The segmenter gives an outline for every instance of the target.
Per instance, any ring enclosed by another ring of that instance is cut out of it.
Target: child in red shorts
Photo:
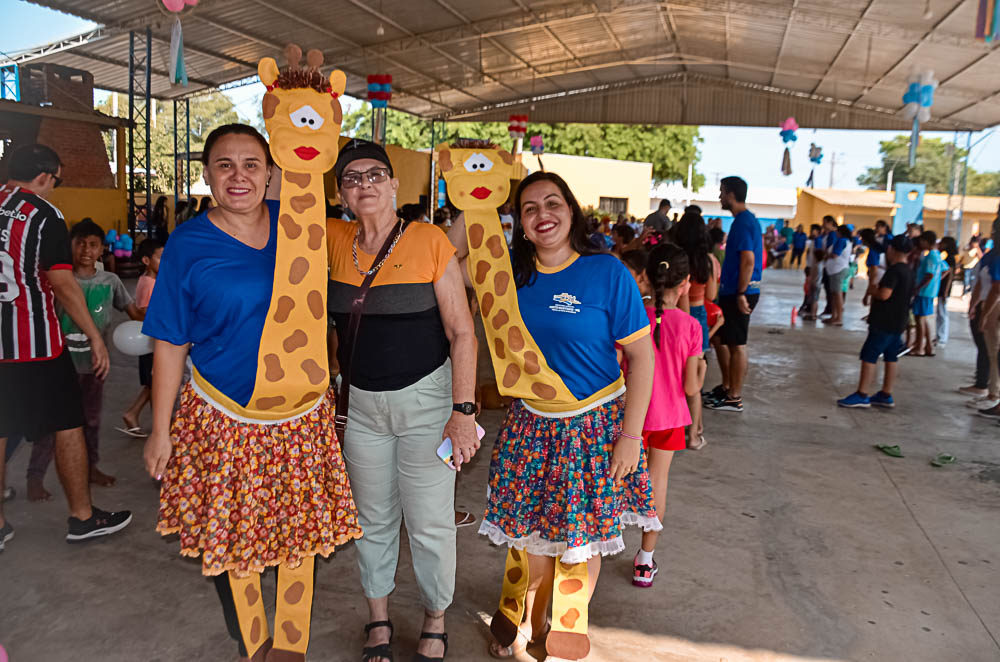
[[[651,305],[646,308],[651,323],[655,360],[653,390],[644,426],[643,439],[647,452],[650,478],[653,486],[654,503],[661,522],[664,516],[669,471],[674,451],[686,449],[685,427],[692,423],[686,397],[699,392],[698,363],[703,354],[701,324],[678,307],[678,300],[687,292],[689,285],[689,263],[686,251],[673,244],[659,244],[650,252],[643,276],[639,281],[644,294],[651,294]],[[642,587],[650,587],[658,570],[652,555],[660,532],[648,531],[643,533],[641,547],[634,560],[633,584]]]

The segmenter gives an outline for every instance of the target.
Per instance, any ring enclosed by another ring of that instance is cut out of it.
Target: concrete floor
[[[802,299],[800,274],[768,271],[761,306],[754,315],[745,413],[707,412],[707,448],[679,454],[674,463],[664,533],[657,556],[661,571],[651,591],[630,586],[631,560],[639,535],[627,532],[628,552],[607,560],[591,613],[593,651],[588,660],[739,661],[790,660],[983,661],[1000,659],[1000,427],[970,415],[955,387],[969,383],[974,351],[959,301],[954,301],[952,341],[933,358],[903,358],[895,411],[837,410],[834,400],[854,390],[864,329],[859,289],[850,293],[844,329],[789,324],[790,311]],[[28,448],[21,448],[7,472],[20,495],[6,507],[18,534],[0,557],[0,639],[14,662],[235,660],[211,583],[200,577],[198,564],[177,555],[177,543],[153,532],[158,488],[141,472],[141,443],[114,432],[118,415],[135,393],[135,360],[117,354],[106,391],[101,467],[120,479],[113,489],[94,488],[95,503],[105,508],[132,508],[136,520],[124,534],[77,547],[64,544],[65,510],[53,471],[46,480],[54,500],[31,505],[22,498]],[[452,660],[488,660],[485,616],[495,610],[504,554],[470,528],[460,529],[457,593],[449,615]],[[310,660],[358,661],[366,615],[352,546],[320,565]],[[396,659],[410,659],[419,627],[415,586],[405,550],[392,603],[397,632]],[[489,454],[483,453],[460,479],[459,505],[480,514],[483,506]],[[901,443],[906,459],[891,459],[871,447],[880,442]],[[959,464],[935,470],[927,462],[941,450],[957,455]],[[493,439],[502,415],[489,411],[481,419]],[[707,387],[718,383],[712,366]]]

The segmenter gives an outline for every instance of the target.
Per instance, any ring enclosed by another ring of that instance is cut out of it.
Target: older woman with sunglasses
[[[346,423],[344,454],[364,535],[357,543],[362,584],[371,611],[363,657],[370,662],[390,662],[393,629],[388,612],[388,595],[394,590],[401,522],[405,518],[414,568],[424,610],[424,622],[415,661],[442,660],[448,649],[443,617],[455,591],[456,535],[454,516],[455,472],[436,453],[446,437],[451,439],[455,469],[471,460],[479,446],[474,417],[476,342],[461,275],[452,244],[438,227],[421,223],[406,224],[396,217],[398,183],[386,151],[376,143],[355,139],[342,147],[335,170],[343,204],[352,210],[358,221],[328,220],[330,271],[328,307],[336,327],[339,362],[349,398]],[[352,304],[363,294],[364,302],[356,334],[351,333]],[[363,283],[374,270],[374,279],[365,295]]]

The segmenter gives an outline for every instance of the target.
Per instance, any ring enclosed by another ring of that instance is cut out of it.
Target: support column
[[[144,33],[129,32],[129,115],[128,152],[128,233],[134,236],[139,219],[148,220],[151,204],[150,150],[151,70],[151,30],[148,26]],[[136,193],[145,194],[145,201],[141,204],[137,203]],[[139,178],[141,170],[144,184]]]

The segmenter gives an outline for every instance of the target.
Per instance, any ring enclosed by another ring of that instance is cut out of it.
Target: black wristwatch
[[[453,411],[455,411],[467,415],[476,415],[476,404],[473,402],[464,402],[462,403],[457,403],[453,404]]]

